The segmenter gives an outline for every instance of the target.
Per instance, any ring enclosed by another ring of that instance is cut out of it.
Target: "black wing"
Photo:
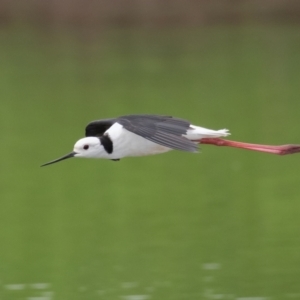
[[[146,115],[129,115],[117,118],[115,121],[120,124],[126,129],[131,132],[136,134],[146,139],[161,145],[167,147],[178,150],[193,152],[198,152],[198,146],[193,142],[182,136],[186,134],[188,129],[190,129],[190,122],[182,119],[174,118],[170,116]]]
[[[104,132],[110,128],[116,121],[118,119],[103,119],[105,120],[100,120],[94,121],[90,123],[86,126],[85,133],[86,137],[92,136],[99,137],[103,136]]]

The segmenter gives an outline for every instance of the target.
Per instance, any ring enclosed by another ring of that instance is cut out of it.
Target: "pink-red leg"
[[[296,145],[292,144],[275,146],[269,145],[252,144],[228,140],[226,140],[218,138],[204,138],[200,140],[196,140],[201,144],[209,144],[219,146],[225,146],[239,148],[250,150],[263,152],[275,154],[279,155],[283,155],[292,154],[300,152],[300,145]]]

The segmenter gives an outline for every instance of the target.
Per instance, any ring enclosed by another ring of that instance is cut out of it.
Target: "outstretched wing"
[[[87,137],[92,136],[99,137],[103,136],[104,132],[110,128],[116,121],[118,119],[103,119],[105,120],[101,120],[93,121],[86,126],[85,132],[85,136]]]
[[[170,116],[146,115],[130,115],[117,118],[115,121],[123,126],[127,130],[153,142],[169,148],[179,150],[191,152],[198,152],[198,145],[181,135],[186,135],[188,129],[190,129],[190,122],[182,119],[174,118]]]

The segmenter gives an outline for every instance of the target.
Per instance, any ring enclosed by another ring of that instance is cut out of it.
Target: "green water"
[[[174,152],[151,157],[123,159],[119,162],[96,160],[73,159],[41,169],[39,165],[71,151],[75,141],[83,136],[85,125],[91,120],[133,113],[151,113],[168,114],[189,119],[195,124],[215,129],[226,128],[231,130],[233,139],[251,142],[275,144],[300,143],[299,127],[300,105],[300,28],[287,26],[263,27],[145,30],[113,30],[97,33],[24,30],[3,27],[0,31],[1,176],[0,187],[0,299],[55,300],[123,299],[128,300],[163,299],[241,299],[245,300],[286,299],[300,299],[300,154],[282,157],[242,150],[203,146],[200,154]]]

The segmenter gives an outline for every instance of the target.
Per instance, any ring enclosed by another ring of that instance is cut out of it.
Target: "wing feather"
[[[184,137],[190,127],[190,122],[181,119],[175,118],[169,116],[147,115],[129,115],[125,116],[119,117],[116,121],[129,131],[138,135],[146,139],[166,147],[178,150],[186,151],[191,152],[198,152],[198,145]]]

